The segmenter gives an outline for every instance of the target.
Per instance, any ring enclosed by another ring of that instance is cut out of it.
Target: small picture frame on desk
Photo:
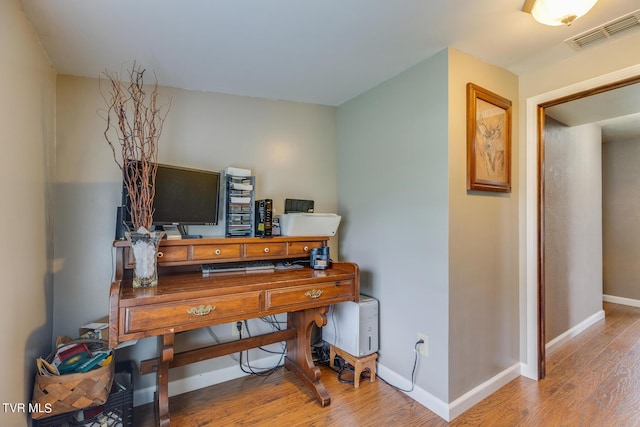
[[[467,190],[478,191],[501,192],[507,193],[511,192],[511,116],[512,105],[511,101],[476,85],[468,82],[467,87]]]

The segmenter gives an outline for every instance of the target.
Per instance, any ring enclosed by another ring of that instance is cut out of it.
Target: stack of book
[[[272,236],[273,203],[272,199],[263,199],[255,201],[255,216],[256,220],[255,229],[255,237],[268,237]]]

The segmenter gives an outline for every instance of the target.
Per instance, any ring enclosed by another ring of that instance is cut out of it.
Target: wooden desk
[[[158,336],[161,344],[159,358],[141,362],[141,373],[157,372],[157,394],[158,424],[163,427],[170,425],[168,401],[168,369],[285,340],[287,344],[285,367],[297,374],[312,391],[322,406],[330,405],[330,398],[320,380],[320,371],[313,363],[310,346],[311,325],[324,326],[329,305],[345,301],[357,301],[359,296],[359,269],[355,263],[336,263],[328,270],[314,270],[309,268],[261,273],[216,273],[205,277],[198,271],[202,263],[263,259],[272,260],[302,258],[314,247],[326,245],[327,237],[310,237],[244,238],[233,238],[163,241],[160,250],[158,287],[133,289],[131,280],[129,247],[126,242],[116,241],[116,279],[110,288],[109,329],[109,344],[112,349],[124,341],[154,336]],[[203,327],[285,312],[289,313],[286,330],[174,354],[174,337],[176,333]]]

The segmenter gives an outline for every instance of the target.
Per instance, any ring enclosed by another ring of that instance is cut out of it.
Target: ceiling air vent
[[[572,48],[578,51],[592,45],[621,35],[640,30],[640,10],[614,20],[600,26],[564,41]]]

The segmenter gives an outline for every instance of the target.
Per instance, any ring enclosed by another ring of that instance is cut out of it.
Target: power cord
[[[246,368],[243,362],[243,352],[239,352],[239,366],[244,373],[259,376],[268,376],[274,372],[283,365],[283,361],[285,354],[285,344],[283,343],[283,348],[281,352],[274,352],[261,347],[257,347],[261,350],[269,353],[280,354],[280,359],[276,365],[270,368],[266,368],[261,370],[257,370],[252,367],[250,363],[247,349],[246,364]],[[239,339],[242,339],[242,321],[239,321],[235,323],[239,334]],[[247,335],[251,337],[248,325],[248,321],[244,319],[244,324],[247,331]],[[271,321],[270,323],[273,329],[280,329],[276,322]]]
[[[317,365],[321,365],[330,366],[330,349],[329,344],[324,341],[320,341],[320,342],[312,346],[312,355],[315,354],[314,363]]]
[[[417,365],[418,357],[418,353],[417,349],[418,345],[423,344],[425,340],[421,339],[415,343],[414,347],[414,351],[415,355],[413,367],[411,375],[411,388],[407,390],[394,385],[390,383],[383,378],[378,375],[378,378],[390,386],[397,390],[405,392],[413,392],[415,385],[415,378],[414,378]]]
[[[334,364],[338,366],[338,380],[342,383],[353,384],[355,380],[355,371],[353,366],[347,363],[343,358],[338,355],[336,355]],[[370,379],[370,371],[367,375],[367,371],[365,371],[360,374],[360,379]],[[354,376],[350,379],[344,379],[342,375],[346,372],[350,373]]]

